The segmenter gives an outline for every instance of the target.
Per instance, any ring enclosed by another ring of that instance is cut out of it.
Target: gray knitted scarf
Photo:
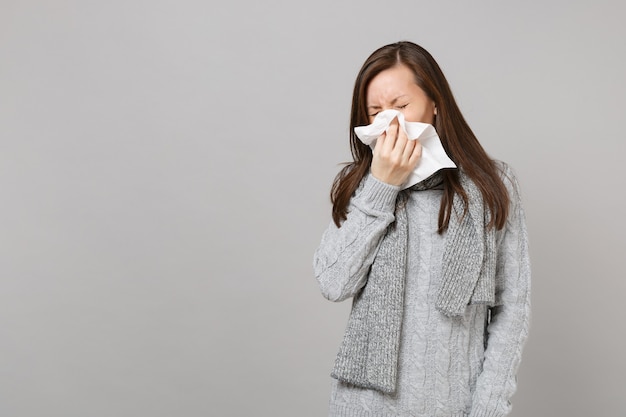
[[[375,389],[387,393],[395,393],[401,327],[404,307],[404,290],[406,270],[408,225],[406,209],[407,191],[431,189],[442,184],[442,178],[440,172],[400,193],[396,201],[395,222],[389,226],[370,270],[367,283],[354,298],[352,309],[342,344],[336,359],[332,377],[360,387]],[[495,294],[495,271],[496,257],[494,228],[486,229],[489,217],[483,205],[482,195],[477,187],[463,172],[459,171],[460,182],[469,199],[469,206],[466,214],[462,199],[455,194],[453,201],[453,210],[445,237],[442,264],[442,276],[435,307],[444,314],[451,317],[462,315],[468,304],[494,304]]]

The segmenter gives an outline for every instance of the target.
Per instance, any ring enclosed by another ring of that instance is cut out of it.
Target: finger
[[[418,161],[421,159],[423,148],[419,140],[416,139],[411,142],[415,142],[414,147],[409,158],[408,159],[410,164],[413,166],[417,165]]]
[[[383,134],[376,139],[376,142],[374,146],[373,153],[377,155],[381,153],[383,148],[385,145],[386,138],[386,134],[384,131]]]
[[[386,148],[385,148],[388,153],[391,153],[395,146],[398,136],[398,131],[399,125],[396,117],[391,122],[385,134],[386,138]]]
[[[407,142],[404,148],[402,156],[403,160],[408,161],[409,161],[414,151],[414,150],[418,143],[419,142],[415,139],[416,140],[407,140]]]
[[[398,123],[396,123],[397,133],[397,138],[394,145],[396,149],[402,153],[399,154],[403,153],[406,146],[409,141],[407,136],[406,133],[403,128],[400,127]]]

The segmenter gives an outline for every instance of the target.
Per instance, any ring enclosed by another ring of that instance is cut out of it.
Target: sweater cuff
[[[477,404],[473,405],[470,413],[468,417],[504,417],[508,413],[504,413],[499,410],[495,409],[487,409],[480,405]]]
[[[363,188],[360,195],[360,199],[368,206],[376,211],[392,213],[395,211],[395,204],[397,196],[401,188],[398,186],[391,185],[376,179],[373,175],[369,174],[366,178]]]

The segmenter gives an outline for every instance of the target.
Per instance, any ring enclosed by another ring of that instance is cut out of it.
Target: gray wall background
[[[210,2],[189,0],[1,1],[0,13],[0,414],[4,416],[325,416],[329,389],[329,373],[347,318],[350,303],[334,304],[322,299],[311,271],[312,255],[330,218],[329,188],[340,162],[348,160],[347,124],[352,83],[362,62],[375,48],[404,38],[422,44],[436,57],[447,76],[465,115],[491,156],[510,162],[521,179],[530,234],[533,266],[533,324],[519,376],[513,416],[625,416],[624,250],[624,102],[626,95],[625,6],[619,1],[434,2],[416,1]]]

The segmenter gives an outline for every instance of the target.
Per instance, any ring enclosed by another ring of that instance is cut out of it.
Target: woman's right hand
[[[422,151],[422,147],[420,143],[417,139],[413,140],[408,139],[404,130],[400,128],[397,118],[393,119],[387,132],[382,134],[377,140],[373,153],[373,158],[371,166],[371,173],[378,180],[392,185],[399,186],[404,183],[415,168],[421,156]]]

